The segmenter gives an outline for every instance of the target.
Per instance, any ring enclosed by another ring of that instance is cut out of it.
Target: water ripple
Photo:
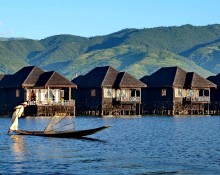
[[[11,122],[11,118],[0,117],[1,128],[0,126],[0,150],[1,154],[0,165],[0,174],[103,174],[133,174],[137,175],[148,174],[158,175],[163,174],[202,174],[219,174],[220,170],[220,139],[219,135],[220,131],[220,116],[206,117],[157,117],[145,116],[147,117],[129,118],[109,118],[87,117],[76,117],[75,121],[78,129],[85,129],[105,125],[111,125],[112,127],[104,131],[83,139],[72,139],[50,138],[12,135],[8,136],[6,133]],[[22,129],[43,130],[49,121],[49,118],[28,118],[19,120],[19,127]]]

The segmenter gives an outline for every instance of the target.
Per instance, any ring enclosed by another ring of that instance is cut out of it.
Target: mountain
[[[219,73],[220,63],[220,24],[213,24],[215,25],[199,26],[185,25],[181,26],[149,28],[141,29],[125,29],[108,35],[91,37],[89,38],[71,35],[56,35],[40,40],[23,39],[23,38],[14,39],[0,38],[0,73],[13,73],[24,66],[31,65],[35,65],[40,67],[45,70],[54,70],[66,76],[67,78],[72,79],[77,75],[86,73],[95,67],[109,65],[121,71],[126,71],[138,78],[152,73],[161,67],[172,66],[178,66],[188,71],[193,71],[205,77]]]

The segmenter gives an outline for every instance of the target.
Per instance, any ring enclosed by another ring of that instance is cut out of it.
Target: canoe
[[[23,130],[19,130],[13,131],[19,135],[28,135],[37,136],[50,137],[67,138],[78,138],[94,134],[103,130],[110,127],[111,126],[104,126],[100,127],[91,129],[83,130],[68,131],[52,132],[46,132],[46,133],[43,131],[31,131]]]

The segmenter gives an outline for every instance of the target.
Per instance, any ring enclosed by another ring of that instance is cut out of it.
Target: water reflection
[[[13,142],[11,145],[12,153],[14,154],[16,161],[23,161],[24,159],[25,145],[24,141],[24,137],[22,136],[16,135],[12,135],[11,138]]]
[[[83,137],[79,138],[74,138],[76,139],[88,141],[93,141],[102,143],[106,143],[107,141],[99,139],[87,137]]]

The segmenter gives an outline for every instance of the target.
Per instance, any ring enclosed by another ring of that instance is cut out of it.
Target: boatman
[[[8,131],[8,135],[11,131],[15,131],[18,130],[18,118],[22,116],[23,116],[24,109],[27,105],[27,102],[23,102],[23,103],[20,104],[22,105],[19,105],[14,108],[16,110],[13,112],[12,119],[12,124]]]

